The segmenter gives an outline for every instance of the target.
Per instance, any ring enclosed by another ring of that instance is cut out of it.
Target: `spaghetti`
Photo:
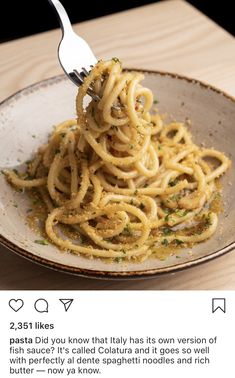
[[[60,248],[82,255],[118,259],[144,259],[153,254],[161,246],[181,245],[185,246],[200,242],[211,237],[217,228],[218,220],[217,214],[210,210],[210,205],[217,191],[216,180],[230,167],[230,160],[222,153],[213,149],[201,148],[193,143],[189,132],[183,123],[176,122],[165,124],[158,113],[150,113],[153,102],[153,95],[151,91],[140,84],[144,77],[141,73],[122,71],[121,63],[116,58],[107,62],[99,61],[79,89],[76,101],[77,119],[66,121],[57,126],[51,135],[47,144],[39,148],[37,154],[28,166],[27,177],[22,177],[11,171],[5,171],[6,177],[14,186],[24,188],[36,188],[47,208],[47,217],[45,223],[45,229],[49,239]],[[93,99],[85,109],[83,101],[89,87],[101,98],[97,103]],[[61,225],[73,230],[73,237],[66,236]]]

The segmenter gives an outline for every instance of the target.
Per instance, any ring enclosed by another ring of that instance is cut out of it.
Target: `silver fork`
[[[93,53],[91,49],[85,40],[76,34],[73,29],[71,23],[67,14],[62,4],[57,0],[48,0],[53,7],[56,12],[59,19],[62,32],[62,38],[59,44],[58,49],[58,56],[61,66],[66,74],[73,83],[79,86],[83,83],[84,77],[88,75],[91,67],[97,63],[97,59]],[[90,88],[89,88],[87,92],[94,100],[99,101],[100,99],[98,95]]]

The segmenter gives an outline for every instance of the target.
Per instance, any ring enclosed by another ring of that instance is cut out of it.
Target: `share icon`
[[[63,303],[65,311],[67,312],[71,305],[74,300],[75,299],[59,299],[61,303]]]

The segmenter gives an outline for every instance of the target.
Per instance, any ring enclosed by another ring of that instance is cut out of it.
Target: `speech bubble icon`
[[[36,311],[40,313],[48,312],[48,307],[49,307],[48,303],[45,299],[41,298],[36,301],[35,300],[34,306]]]

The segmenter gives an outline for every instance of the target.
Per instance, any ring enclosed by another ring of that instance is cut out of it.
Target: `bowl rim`
[[[87,278],[108,279],[118,280],[129,279],[142,279],[158,277],[158,276],[171,273],[175,273],[210,261],[234,250],[235,248],[235,241],[232,242],[224,247],[212,252],[208,256],[201,257],[182,263],[175,264],[168,267],[148,269],[138,271],[105,271],[93,269],[89,269],[72,266],[53,261],[34,254],[22,248],[5,237],[0,232],[0,244],[4,246],[6,249],[42,266],[58,271]],[[168,76],[172,78],[186,81],[192,84],[197,84],[204,89],[208,89],[221,95],[233,102],[235,106],[235,97],[232,96],[212,85],[200,80],[176,73],[158,70],[154,70],[135,68],[124,68],[128,71],[134,71],[163,76]],[[34,83],[19,90],[6,98],[0,102],[0,107],[9,105],[7,103],[25,91],[36,90],[49,82],[54,83],[57,81],[69,80],[65,74],[62,74],[44,79]]]

